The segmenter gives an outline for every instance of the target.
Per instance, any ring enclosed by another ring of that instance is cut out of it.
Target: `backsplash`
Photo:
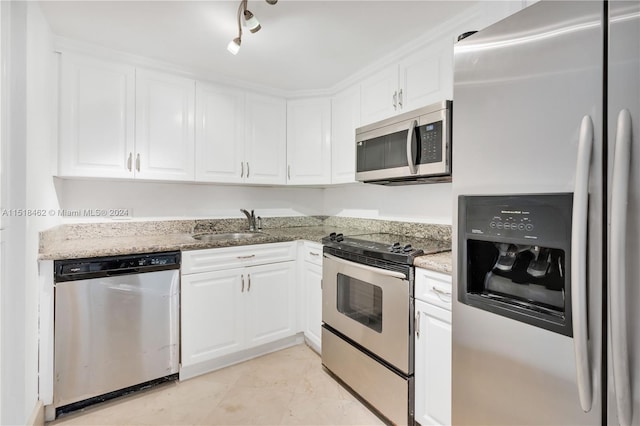
[[[152,236],[172,234],[191,234],[238,231],[247,230],[247,219],[230,218],[228,219],[206,219],[139,221],[87,223],[69,224],[60,225],[40,233],[40,248],[52,242],[66,240],[77,240],[129,236]],[[262,218],[262,226],[264,230],[283,228],[310,227],[325,227],[328,234],[332,228],[359,229],[374,233],[390,233],[451,242],[451,226],[443,225],[345,217],[331,216],[294,216],[292,217],[270,217]]]
[[[404,235],[420,238],[432,239],[451,242],[451,225],[446,225],[392,221],[385,220],[356,218],[336,216],[328,216],[324,222],[324,226],[334,226],[342,228],[348,228],[365,229],[373,233],[386,233]]]

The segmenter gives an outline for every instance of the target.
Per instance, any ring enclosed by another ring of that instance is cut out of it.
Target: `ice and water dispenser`
[[[570,262],[572,202],[572,194],[568,193],[493,196],[459,196],[459,231],[458,300],[462,303],[519,321],[572,337],[571,314],[571,287]]]

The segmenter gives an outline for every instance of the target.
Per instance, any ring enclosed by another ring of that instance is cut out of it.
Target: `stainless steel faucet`
[[[256,231],[256,220],[254,212],[252,209],[250,214],[246,209],[240,209],[241,212],[244,213],[247,218],[249,227],[249,231],[253,232]]]

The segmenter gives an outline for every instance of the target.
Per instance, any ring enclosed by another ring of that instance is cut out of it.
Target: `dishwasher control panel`
[[[118,256],[91,258],[54,261],[55,279],[56,282],[70,281],[104,276],[121,275],[132,273],[140,273],[171,269],[179,269],[181,257],[179,252],[165,252],[161,253],[142,254]]]

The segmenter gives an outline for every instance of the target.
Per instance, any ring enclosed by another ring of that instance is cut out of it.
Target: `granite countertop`
[[[414,261],[414,266],[439,272],[450,274],[452,273],[452,251],[443,252],[417,257]]]
[[[202,233],[247,232],[235,221],[216,221],[196,224],[180,222],[157,222],[150,224],[137,224],[134,228],[118,229],[104,225],[75,227],[64,229],[53,237],[41,238],[39,260],[53,260],[74,259],[142,253],[150,253],[179,250],[183,251],[303,240],[321,243],[321,239],[332,232],[341,233],[347,236],[353,236],[371,233],[372,227],[369,222],[365,228],[361,223],[346,220],[342,223],[319,224],[315,223],[311,226],[285,226],[265,229],[260,232],[259,236],[248,239],[226,239],[211,241],[201,241],[192,236]],[[452,273],[451,251],[425,255],[415,259],[414,265],[439,272]],[[414,247],[419,247],[421,238],[410,238]],[[392,233],[393,229],[381,228],[373,231]],[[421,237],[432,237],[428,234]],[[436,227],[437,232],[442,231]]]
[[[260,236],[242,240],[225,239],[214,241],[204,241],[193,238],[195,234],[183,232],[159,235],[111,236],[99,236],[83,239],[69,239],[52,242],[41,249],[39,259],[44,260],[56,260],[132,254],[137,253],[149,253],[180,250],[182,251],[248,245],[306,240],[320,243],[322,238],[332,232],[340,232],[346,235],[367,232],[362,230],[346,229],[341,229],[331,226],[311,226],[307,227],[278,228],[260,231]]]

